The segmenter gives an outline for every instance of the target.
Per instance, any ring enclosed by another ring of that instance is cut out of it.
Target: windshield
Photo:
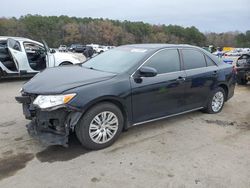
[[[124,47],[120,47],[108,51],[101,54],[89,60],[83,64],[83,67],[85,67],[102,71],[116,73],[120,73],[128,71],[128,70],[134,66],[142,59],[146,56],[148,50],[147,49],[143,49]]]

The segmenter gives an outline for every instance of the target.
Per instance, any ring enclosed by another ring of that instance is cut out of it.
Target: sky
[[[36,0],[0,0],[1,6],[0,17],[18,17],[29,14],[36,14],[50,16],[56,16],[65,15],[69,16],[82,17],[105,18],[118,20],[141,21],[152,24],[163,24],[170,25],[168,24],[178,25],[186,27],[193,26],[197,27],[202,32],[218,32],[236,31],[245,32],[246,30],[250,30],[250,0],[168,0],[44,0],[40,1]]]

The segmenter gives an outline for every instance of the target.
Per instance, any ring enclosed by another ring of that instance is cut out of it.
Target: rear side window
[[[184,66],[185,70],[199,68],[206,67],[206,63],[204,55],[200,52],[196,50],[188,49],[183,49],[182,52],[183,56]]]
[[[160,51],[150,58],[144,65],[144,66],[148,66],[156,69],[158,73],[159,74],[173,72],[179,71],[180,69],[179,53],[178,52],[176,49],[166,49],[168,50],[164,50]]]
[[[8,43],[9,47],[15,50],[20,51],[21,51],[21,47],[19,42],[15,40],[11,39],[8,39]]]
[[[205,56],[207,64],[207,66],[215,66],[215,64],[209,57]]]

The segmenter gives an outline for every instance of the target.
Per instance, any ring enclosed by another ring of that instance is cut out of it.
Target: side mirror
[[[55,49],[50,49],[50,53],[56,53]]]
[[[157,70],[156,69],[151,67],[144,66],[140,68],[139,71],[139,75],[143,77],[153,77],[157,75]]]

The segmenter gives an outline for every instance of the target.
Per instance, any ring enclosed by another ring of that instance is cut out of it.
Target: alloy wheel
[[[212,100],[212,109],[215,113],[216,112],[220,111],[223,105],[224,101],[224,95],[221,91],[217,91],[219,92],[216,92]]]
[[[112,112],[108,111],[104,111],[96,115],[92,120],[89,127],[89,135],[92,141],[98,144],[102,144],[107,142],[109,141],[115,136],[118,129],[119,122],[117,116]]]

